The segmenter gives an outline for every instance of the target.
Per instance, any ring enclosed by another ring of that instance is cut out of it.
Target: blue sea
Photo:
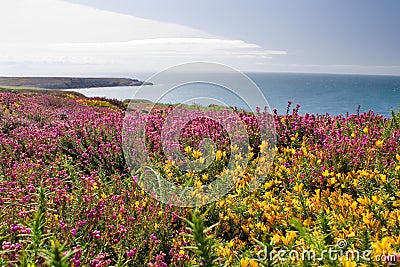
[[[294,106],[299,103],[301,114],[307,113],[336,115],[341,114],[346,115],[346,113],[352,114],[356,113],[359,107],[360,112],[371,110],[386,117],[390,117],[390,110],[397,110],[400,106],[400,76],[366,75],[320,74],[282,73],[245,73],[249,78],[256,84],[268,102],[271,109],[276,109],[281,114],[285,114],[288,101],[292,102]],[[215,98],[230,106],[247,109],[245,102],[246,98],[260,98],[251,91],[242,93],[240,97],[230,93],[214,85],[197,84],[188,85],[175,89],[172,93],[162,96],[160,100],[156,92],[159,85],[156,83],[152,86],[144,86],[139,90],[146,91],[147,99],[167,103],[183,103],[189,99],[208,98]],[[130,99],[134,97],[139,87],[109,87],[107,88],[91,88],[74,90],[88,96],[102,96],[119,99]],[[147,77],[141,77],[132,77],[147,80]],[[157,97],[153,98],[154,93]]]

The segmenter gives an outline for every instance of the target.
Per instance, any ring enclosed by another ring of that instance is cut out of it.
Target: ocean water
[[[281,114],[285,113],[288,101],[293,102],[292,107],[299,103],[300,107],[300,113],[328,114],[333,115],[344,114],[355,114],[360,105],[360,112],[371,110],[386,117],[390,116],[390,110],[397,110],[400,106],[400,76],[351,75],[329,74],[307,74],[285,73],[247,73],[246,75],[257,85],[267,101],[271,109],[276,109]],[[155,85],[140,88],[140,98],[166,103],[197,103],[196,99],[203,99],[201,104],[214,103],[223,103],[230,106],[236,106],[240,108],[249,109],[246,101],[259,100],[260,96],[245,88],[238,94],[234,94],[225,88],[212,84],[198,83],[175,87],[168,94],[160,95],[159,88],[161,84],[155,83]],[[109,88],[91,88],[74,90],[88,96],[103,96],[122,100],[133,98],[139,87],[111,87]],[[174,84],[172,77],[170,81],[163,81],[163,88],[170,83],[172,88]],[[219,101],[213,102],[209,99],[216,99]]]

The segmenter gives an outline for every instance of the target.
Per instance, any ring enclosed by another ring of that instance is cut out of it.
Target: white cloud
[[[285,54],[285,51],[265,50],[256,45],[237,40],[208,39],[200,38],[157,38],[153,39],[135,40],[127,42],[91,43],[72,43],[50,44],[0,44],[0,61],[24,61],[28,62],[41,61],[52,63],[53,62],[60,62],[78,64],[92,63],[93,64],[124,64],[128,63],[132,60],[142,60],[158,58],[201,58],[210,59],[211,57],[220,58],[237,58],[241,57],[251,59]]]
[[[99,42],[115,42],[164,37],[198,37],[209,38],[216,37],[204,32],[180,25],[155,21],[92,8],[59,0],[0,0],[0,16],[1,28],[0,43],[76,43]]]
[[[104,71],[132,69],[134,64],[138,70],[142,68],[158,70],[179,63],[194,60],[218,61],[227,64],[231,64],[236,67],[256,65],[274,55],[283,55],[285,51],[266,50],[257,45],[238,40],[229,40],[181,25],[160,22],[91,8],[58,0],[0,0],[0,66],[3,61],[3,71],[10,63],[49,64],[57,64],[58,68],[68,65],[82,64],[104,66]]]

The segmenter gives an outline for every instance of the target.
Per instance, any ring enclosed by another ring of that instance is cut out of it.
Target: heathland
[[[265,145],[260,140],[259,125],[253,114],[239,110],[233,110],[245,125],[249,138],[249,161],[244,169],[238,171],[234,188],[224,197],[208,205],[195,209],[160,203],[138,186],[136,171],[129,168],[123,153],[122,135],[126,104],[119,101],[102,98],[87,98],[78,94],[34,90],[17,93],[8,91],[0,93],[0,206],[0,266],[162,266],[351,266],[378,266],[395,264],[400,246],[400,114],[393,112],[392,118],[385,118],[373,111],[345,116],[298,114],[299,106],[291,108],[289,104],[286,115],[271,114],[276,130],[275,156],[262,184],[254,191],[247,190]],[[179,170],[177,162],[171,161],[164,155],[160,143],[160,134],[163,123],[173,109],[173,105],[157,106],[148,116],[146,147],[155,168],[172,182],[195,187],[200,187],[218,178],[225,168],[233,149],[223,128],[208,119],[193,120],[182,129],[181,151],[187,158],[201,161],[200,140],[210,137],[217,144],[212,164],[203,172]],[[316,257],[302,258],[302,251],[313,251]],[[360,258],[344,256],[355,251],[359,252]],[[325,252],[330,250],[336,251],[335,258]],[[279,250],[287,252],[278,255]]]

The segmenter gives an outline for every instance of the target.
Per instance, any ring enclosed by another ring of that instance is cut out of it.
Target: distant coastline
[[[136,79],[124,78],[86,78],[64,77],[0,77],[0,86],[6,86],[29,87],[35,88],[54,89],[79,89],[83,88],[106,87],[136,86],[147,85],[152,85],[152,83],[140,81]]]

